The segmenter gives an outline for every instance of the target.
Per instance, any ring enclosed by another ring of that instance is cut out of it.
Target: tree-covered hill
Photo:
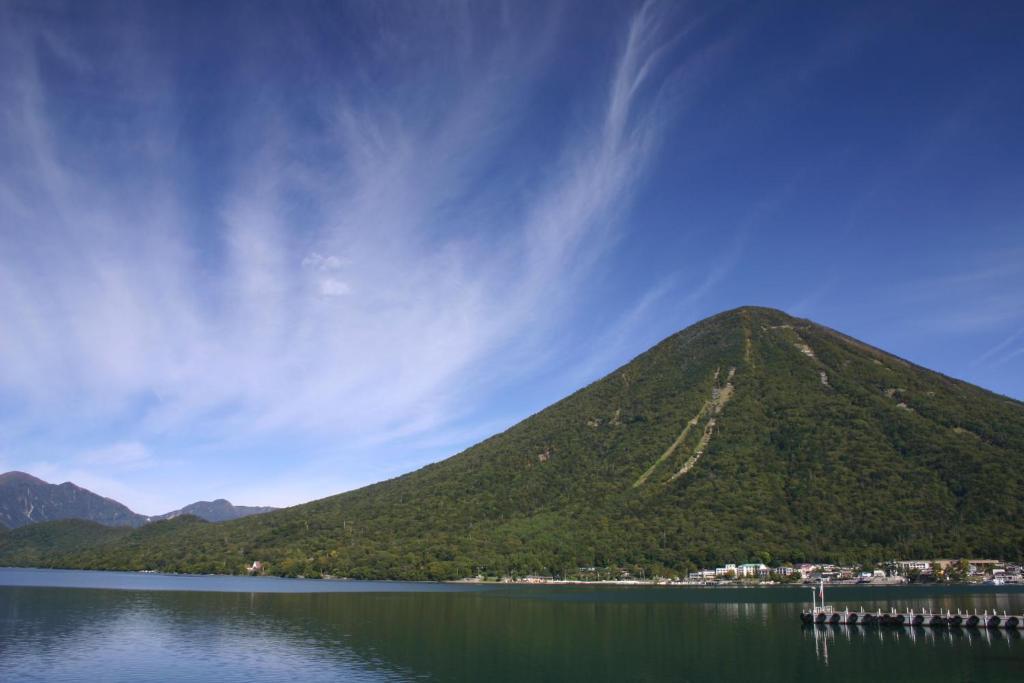
[[[696,565],[749,560],[879,560],[893,557],[986,556],[1020,559],[1024,553],[1024,404],[919,367],[822,326],[769,309],[746,307],[717,315],[677,333],[604,378],[464,452],[401,477],[303,505],[220,524],[168,523],[157,533],[147,527],[84,547],[41,542],[30,526],[0,538],[0,564],[239,573],[255,559],[282,575],[436,579],[491,573],[563,573],[581,566],[641,566],[651,573],[681,572]]]

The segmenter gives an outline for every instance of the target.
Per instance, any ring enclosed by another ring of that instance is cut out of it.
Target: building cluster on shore
[[[1019,565],[988,559],[934,559],[930,560],[895,560],[877,565],[841,565],[825,563],[804,563],[769,568],[761,563],[729,564],[711,569],[702,569],[688,574],[685,583],[704,585],[754,581],[766,583],[817,583],[821,581],[828,583],[861,583],[890,584],[914,581],[929,582],[967,582],[1024,583],[1024,568]]]
[[[859,584],[887,585],[914,582],[961,582],[1005,584],[1024,583],[1024,566],[992,559],[933,559],[929,560],[894,560],[876,565],[842,565],[827,563],[802,563],[770,567],[763,563],[726,564],[722,566],[694,571],[684,576],[661,576],[647,577],[641,572],[613,568],[580,567],[573,577],[561,577],[538,575],[502,578],[502,582],[533,583],[603,583],[681,585],[792,584],[804,583]]]

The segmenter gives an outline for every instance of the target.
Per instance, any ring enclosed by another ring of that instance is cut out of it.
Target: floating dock
[[[952,628],[1024,629],[1024,615],[991,612],[987,611],[981,612],[958,610],[954,613],[949,610],[943,612],[917,611],[911,608],[900,610],[891,607],[889,612],[864,610],[837,609],[824,603],[824,587],[822,582],[820,587],[812,590],[817,594],[812,597],[812,605],[810,610],[802,610],[800,616],[804,624],[825,625],[910,627]]]
[[[876,611],[836,610],[829,606],[824,606],[812,611],[801,611],[801,620],[806,624],[829,625],[894,626],[911,626],[941,628],[957,627],[976,628],[998,628],[1013,629],[1024,628],[1024,615],[1010,615],[987,611],[979,613],[958,611],[954,613],[950,611],[936,613],[911,609],[899,611],[894,608],[889,612]]]

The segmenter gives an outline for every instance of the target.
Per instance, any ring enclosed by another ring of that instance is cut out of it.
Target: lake
[[[0,569],[0,682],[127,681],[447,681],[815,681],[1024,681],[1024,644],[1019,633],[1002,631],[803,627],[797,615],[810,596],[809,588],[717,588],[578,586],[526,586],[294,580],[269,578],[170,576],[133,573]],[[833,587],[826,598],[837,606],[993,609],[1024,613],[1024,590],[1013,587],[909,587],[887,588]]]

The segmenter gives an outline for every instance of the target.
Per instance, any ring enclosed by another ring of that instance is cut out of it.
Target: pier
[[[1024,629],[1024,615],[1018,614],[997,613],[996,610],[979,612],[958,609],[955,613],[950,610],[935,612],[910,608],[899,610],[893,606],[889,611],[875,610],[851,610],[847,607],[841,610],[825,603],[823,583],[817,588],[812,590],[812,605],[810,610],[802,610],[800,616],[804,624],[843,626],[864,626],[949,628]]]

